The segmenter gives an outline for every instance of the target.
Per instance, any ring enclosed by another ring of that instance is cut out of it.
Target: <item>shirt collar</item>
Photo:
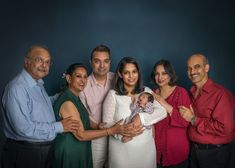
[[[104,86],[100,85],[97,81],[95,77],[93,71],[91,74],[91,78],[93,82],[91,83],[93,84],[97,84],[95,85],[101,86],[105,88],[106,88],[106,87],[108,84],[109,83],[108,80],[112,80],[112,77],[110,72],[107,73],[106,78],[106,82]]]
[[[22,73],[23,77],[29,85],[31,87],[33,87],[38,84],[41,85],[45,84],[43,83],[45,82],[41,79],[37,80],[33,79],[31,75],[24,69],[23,68]]]
[[[201,90],[202,91],[208,93],[213,89],[212,87],[213,83],[214,82],[210,79],[209,78],[203,86]],[[190,90],[193,95],[196,91],[196,86],[193,86]]]

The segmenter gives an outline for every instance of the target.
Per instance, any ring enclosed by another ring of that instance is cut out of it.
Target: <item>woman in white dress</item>
[[[110,90],[104,102],[103,109],[103,122],[107,122],[108,126],[112,126],[115,123],[121,119],[124,119],[131,115],[130,105],[132,101],[132,97],[136,96],[143,91],[152,92],[150,89],[142,86],[141,75],[139,67],[137,63],[133,58],[129,57],[125,57],[119,62],[114,79],[114,89]],[[109,168],[156,168],[156,156],[155,145],[152,133],[152,129],[145,129],[142,134],[136,136],[132,138],[132,140],[125,143],[120,139],[120,136],[109,136]],[[144,126],[148,126],[153,124],[165,118],[167,114],[166,111],[158,102],[154,101],[154,111],[152,114],[144,113],[140,113],[132,119],[136,126],[138,122]]]

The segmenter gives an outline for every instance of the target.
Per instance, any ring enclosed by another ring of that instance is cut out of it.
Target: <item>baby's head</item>
[[[138,100],[139,107],[140,106],[144,108],[148,102],[149,102],[153,103],[154,99],[153,95],[147,92],[143,92],[139,95]]]

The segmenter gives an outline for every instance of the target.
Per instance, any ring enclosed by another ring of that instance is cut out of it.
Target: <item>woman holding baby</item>
[[[132,113],[130,106],[134,97],[138,96],[142,91],[153,92],[148,88],[142,86],[141,74],[139,67],[137,63],[134,58],[128,57],[124,57],[119,63],[116,70],[114,80],[114,86],[112,90],[110,90],[104,102],[103,109],[103,122],[106,122],[108,126],[112,126],[115,123],[121,119],[125,119],[131,115]],[[125,143],[122,140],[119,135],[109,136],[109,166],[112,168],[156,168],[156,155],[155,144],[151,128],[146,130],[144,126],[144,130],[142,134],[135,136],[129,141]],[[161,120],[166,117],[166,110],[157,101],[153,101],[153,113],[139,113],[133,117],[129,125],[134,127],[137,125],[149,126]]]

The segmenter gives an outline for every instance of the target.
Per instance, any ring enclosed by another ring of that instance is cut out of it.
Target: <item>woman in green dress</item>
[[[123,132],[124,126],[119,122],[111,128],[96,130],[91,129],[92,124],[90,123],[88,113],[87,111],[78,97],[79,93],[83,90],[86,85],[87,81],[87,71],[85,66],[79,63],[74,64],[70,65],[66,72],[67,89],[64,91],[62,93],[57,100],[54,105],[54,109],[55,115],[57,121],[70,117],[78,122],[80,126],[78,130],[72,133],[64,133],[58,134],[53,145],[52,150],[53,150],[52,165],[53,168],[93,168],[92,161],[91,144],[91,140],[105,136],[117,134]]]

